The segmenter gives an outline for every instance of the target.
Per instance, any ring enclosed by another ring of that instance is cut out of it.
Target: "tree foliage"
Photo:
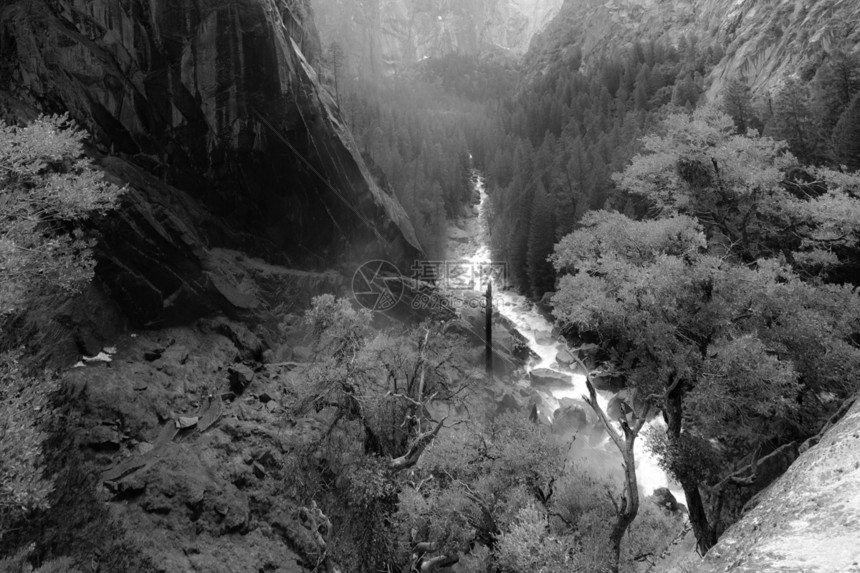
[[[0,504],[4,518],[0,518],[0,531],[11,524],[10,516],[47,506],[48,496],[52,488],[52,482],[42,477],[42,441],[46,438],[39,421],[39,412],[46,414],[49,410],[48,397],[54,386],[52,375],[32,376],[27,375],[24,368],[12,353],[0,354],[0,455],[4,461],[0,468]]]
[[[499,415],[485,420],[475,417],[448,419],[444,427],[430,415],[443,404],[462,405],[474,389],[457,380],[463,377],[458,350],[463,345],[426,324],[404,332],[380,332],[369,328],[372,316],[339,298],[319,296],[306,316],[318,358],[294,389],[300,405],[295,414],[314,413],[325,421],[304,457],[314,461],[304,470],[317,472],[317,479],[305,477],[302,482],[324,484],[308,494],[319,500],[334,526],[336,560],[350,571],[415,570],[429,573],[457,562],[476,571],[568,570],[579,567],[599,572],[609,567],[608,541],[614,508],[605,493],[609,485],[580,468],[570,452],[571,444],[563,442],[546,426],[531,422],[525,413]],[[645,548],[666,543],[679,523],[661,519],[645,509],[643,529],[631,528],[631,541],[623,546],[623,562],[626,566]],[[406,453],[432,431],[416,457],[410,459]],[[403,467],[394,462],[405,457],[415,462]],[[476,561],[478,554],[486,557],[478,568]]]
[[[104,181],[102,175],[84,155],[82,145],[86,133],[78,129],[64,116],[42,116],[26,127],[0,125],[0,281],[4,286],[0,294],[0,315],[23,309],[37,296],[58,290],[75,291],[92,278],[94,264],[91,251],[94,242],[86,236],[82,226],[85,219],[93,214],[106,211],[115,205],[120,189]]]
[[[642,197],[664,214],[681,213],[696,218],[704,230],[708,244],[716,252],[730,254],[747,263],[762,257],[785,257],[812,274],[839,266],[855,265],[860,228],[857,223],[860,212],[860,178],[824,169],[804,169],[783,143],[752,133],[745,135],[737,133],[734,121],[716,108],[706,106],[690,114],[672,114],[662,124],[660,132],[643,138],[645,152],[634,157],[631,164],[614,179],[624,191]]]
[[[851,101],[839,118],[833,130],[832,139],[833,155],[836,162],[850,171],[860,170],[860,95],[856,95]]]
[[[618,181],[633,191],[647,195],[665,207],[666,219],[635,221],[619,213],[595,212],[585,215],[582,227],[558,243],[553,260],[562,277],[552,304],[561,326],[602,342],[610,368],[662,410],[670,428],[662,456],[666,466],[682,483],[702,548],[713,544],[713,525],[700,518],[704,511],[698,498],[698,487],[717,484],[725,477],[725,467],[736,471],[751,453],[810,436],[830,413],[831,398],[843,399],[860,388],[860,353],[852,336],[860,329],[860,299],[853,287],[810,284],[779,259],[752,259],[751,243],[741,243],[740,257],[708,237],[707,228],[725,222],[737,211],[724,211],[713,195],[732,199],[747,211],[776,211],[782,203],[766,204],[768,187],[781,201],[789,197],[779,189],[778,158],[768,154],[779,148],[769,141],[733,141],[731,119],[705,110],[688,119],[677,117],[668,119],[668,137],[651,137],[645,144],[653,155],[637,157]],[[693,159],[703,168],[694,177],[679,173],[679,163]],[[753,236],[765,244],[776,228],[767,219]],[[821,205],[820,200],[806,200],[804,206]],[[735,168],[721,155],[735,156]],[[763,197],[761,205],[751,197]]]

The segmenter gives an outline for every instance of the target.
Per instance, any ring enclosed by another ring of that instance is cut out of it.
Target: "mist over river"
[[[506,288],[501,277],[494,281],[493,306],[495,311],[510,321],[526,340],[534,356],[526,364],[525,376],[517,384],[531,386],[542,396],[537,410],[544,423],[552,424],[557,411],[566,404],[582,404],[584,396],[588,394],[585,376],[569,365],[559,364],[558,355],[570,351],[563,338],[554,334],[552,322],[526,297]],[[481,199],[467,211],[467,215],[451,223],[448,234],[448,261],[468,261],[475,265],[497,265],[492,259],[489,244],[489,224],[487,210],[487,194],[482,174],[475,169],[470,180],[474,191]],[[646,424],[635,445],[636,473],[640,488],[645,495],[651,495],[656,488],[668,487],[680,504],[684,501],[683,491],[673,483],[659,466],[657,460],[646,448],[645,431],[651,425],[663,425],[659,416]],[[604,431],[601,438],[588,440],[587,447],[597,453],[609,452],[613,457],[617,452]],[[562,384],[547,386],[533,384],[532,373],[568,381],[568,385]],[[606,412],[613,393],[598,390],[598,402]],[[482,291],[487,285],[480,285]]]

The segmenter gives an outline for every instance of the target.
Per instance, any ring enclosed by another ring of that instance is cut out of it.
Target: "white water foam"
[[[528,299],[511,291],[499,289],[500,285],[494,285],[496,289],[493,295],[495,309],[512,323],[526,339],[530,348],[539,357],[526,364],[527,371],[546,369],[570,377],[570,388],[553,390],[548,401],[555,408],[559,408],[559,402],[566,398],[581,399],[588,395],[585,375],[568,373],[558,368],[556,358],[560,350],[567,350],[567,343],[559,337],[553,336],[553,326]],[[451,254],[477,264],[491,264],[492,260],[489,244],[488,224],[486,212],[487,196],[482,176],[476,170],[471,180],[480,197],[475,216],[465,218],[457,222],[458,235],[468,235],[469,241],[452,242],[450,249]],[[671,483],[654,456],[647,451],[644,437],[640,434],[634,446],[637,480],[645,494],[650,495],[656,488],[668,487],[679,503],[684,502],[683,492]],[[598,392],[598,402],[605,412],[611,395]],[[646,424],[643,430],[649,427],[662,425],[662,420],[656,419]],[[480,290],[484,289],[486,285],[480,285]],[[553,412],[546,413],[551,417]]]

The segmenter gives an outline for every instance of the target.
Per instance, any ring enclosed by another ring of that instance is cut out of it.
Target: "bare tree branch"
[[[406,454],[390,461],[388,466],[391,471],[398,472],[413,466],[417,463],[426,446],[432,441],[441,429],[447,416],[437,423],[434,429],[419,435],[413,442]]]

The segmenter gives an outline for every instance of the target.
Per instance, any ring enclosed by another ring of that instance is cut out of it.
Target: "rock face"
[[[860,570],[860,546],[857,542],[857,526],[860,521],[860,402],[858,400],[842,420],[825,433],[819,444],[804,452],[782,477],[747,505],[754,507],[742,519],[727,530],[716,546],[709,551],[699,569],[703,573],[729,572],[744,573],[779,571],[830,572],[846,572]]]
[[[340,41],[350,48],[354,57],[363,62],[375,73],[388,74],[395,73],[425,58],[454,53],[479,55],[494,52],[521,55],[528,49],[532,37],[549,23],[561,7],[562,0],[435,0],[420,2],[408,0],[367,0],[363,2],[352,0],[314,0],[314,10],[317,15],[323,37]]]
[[[248,268],[213,247],[230,249],[293,268],[329,266],[340,258],[412,259],[421,249],[402,206],[374,182],[329,94],[319,85],[312,64],[319,56],[318,38],[303,0],[201,0],[193,2],[126,0],[6,0],[0,12],[0,90],[42,112],[66,111],[93,135],[107,172],[130,187],[122,210],[101,225],[100,276],[134,322],[144,324],[185,313],[187,306],[248,308],[264,298],[240,278],[261,271],[277,281],[259,260]]]
[[[558,16],[534,41],[531,63],[541,69],[543,60],[580,46],[586,64],[590,58],[624,50],[637,41],[658,40],[675,44],[682,35],[692,34],[701,39],[717,39],[726,52],[713,71],[709,97],[717,96],[727,79],[744,77],[756,93],[775,86],[787,75],[814,71],[814,67],[832,50],[840,48],[854,50],[860,40],[860,6],[856,2],[808,0],[785,1],[775,0],[565,0]]]
[[[712,82],[709,94],[712,97],[719,93],[726,81],[733,78],[745,77],[755,92],[765,90],[780,82],[782,78],[794,74],[814,73],[816,67],[825,56],[835,49],[856,50],[860,40],[860,6],[856,2],[803,0],[792,2],[757,2],[750,0],[731,3],[712,0],[704,3],[712,22],[719,22],[718,37],[726,44],[726,55],[712,73]]]

